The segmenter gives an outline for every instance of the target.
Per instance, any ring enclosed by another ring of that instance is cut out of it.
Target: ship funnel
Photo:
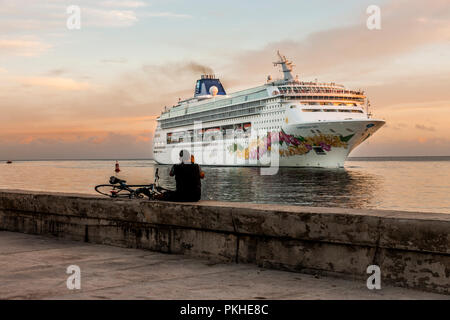
[[[198,80],[197,80],[194,94],[194,98],[195,97],[207,95],[211,95],[213,91],[214,92],[214,96],[217,95],[226,95],[226,93],[219,79],[214,76],[216,75],[207,74],[200,76],[202,77]],[[215,89],[212,88],[215,87]]]

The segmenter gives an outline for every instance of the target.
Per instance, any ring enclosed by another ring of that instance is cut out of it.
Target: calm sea
[[[438,158],[396,158],[374,159],[356,158],[346,162],[344,169],[280,168],[278,174],[273,176],[262,176],[259,168],[207,167],[202,168],[207,174],[202,186],[202,198],[212,200],[291,204],[309,206],[328,206],[388,209],[413,211],[450,213],[450,157]],[[17,161],[12,164],[0,163],[0,189],[14,189],[95,194],[94,185],[107,183],[110,176],[115,174],[114,170],[115,160],[83,160],[65,161]],[[155,168],[160,167],[161,185],[174,189],[174,181],[168,174],[170,167],[157,165],[151,160],[120,160],[121,171],[117,176],[132,184],[145,184],[153,182]]]

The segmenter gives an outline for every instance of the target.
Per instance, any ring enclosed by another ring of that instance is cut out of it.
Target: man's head
[[[181,150],[179,154],[180,157],[180,161],[185,164],[190,164],[191,162],[191,156],[189,152],[190,151],[185,150]]]

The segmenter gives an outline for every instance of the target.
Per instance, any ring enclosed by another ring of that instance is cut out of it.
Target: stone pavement
[[[317,278],[311,275],[264,269],[253,265],[239,264],[213,264],[205,260],[189,258],[185,256],[158,253],[144,250],[123,248],[69,241],[54,238],[0,231],[0,299],[450,299],[450,296],[436,294],[401,288],[382,286],[382,290],[374,291],[368,290],[364,281],[355,281],[325,277]],[[81,290],[67,290],[66,280],[70,276],[66,272],[68,265],[78,265],[81,270]]]

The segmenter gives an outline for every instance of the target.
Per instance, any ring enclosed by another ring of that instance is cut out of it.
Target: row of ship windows
[[[196,119],[202,117],[210,116],[214,116],[218,114],[223,113],[230,111],[234,111],[239,110],[246,108],[254,107],[259,106],[260,102],[258,101],[254,101],[256,102],[250,102],[217,109],[209,110],[181,116],[177,116],[172,118],[166,119],[163,120],[164,123],[171,123],[176,122],[182,120],[191,120]]]
[[[274,111],[276,112],[271,112],[263,113],[259,116],[262,117],[272,117],[273,115],[277,115],[285,113],[282,111]]]
[[[252,102],[223,108],[201,112],[199,113],[182,116],[175,117],[170,119],[166,119],[161,122],[164,127],[169,127],[169,124],[173,125],[178,124],[185,124],[189,121],[206,119],[210,115],[215,115],[209,118],[219,118],[218,110],[223,117],[241,115],[247,113],[241,109],[240,112],[235,111],[233,112],[226,112],[228,111],[235,110],[241,108],[249,107],[253,105],[256,105],[260,102]],[[355,103],[347,103],[337,102],[333,103],[321,102],[303,102],[302,105],[315,105],[354,106],[358,105]],[[277,109],[282,106],[278,104],[276,105],[269,106],[262,108],[263,110],[272,109]],[[359,100],[363,101],[362,99],[351,97],[348,98],[351,100]],[[320,99],[324,97],[306,97],[309,98]],[[299,97],[288,97],[293,100]],[[335,111],[325,111],[328,112],[337,112]],[[347,112],[343,111],[339,110],[341,112]],[[334,98],[332,97],[326,97],[329,98]]]
[[[269,123],[283,122],[282,121],[282,119],[274,119],[272,120],[267,120],[261,121],[257,121],[256,124]]]
[[[195,120],[212,120],[211,118],[229,117],[234,116],[243,115],[250,112],[255,111],[250,109],[251,110],[243,110],[218,114],[211,117],[207,117],[206,114],[210,114],[213,110],[203,113],[204,117],[198,118]],[[188,115],[190,116],[179,117],[172,119],[164,121],[163,127],[168,127],[170,122],[171,125],[185,125],[191,123],[193,120],[185,118],[190,118],[194,115]],[[325,103],[312,102],[308,103],[304,103],[304,105],[328,105],[351,106],[356,106],[356,103],[349,104],[339,103]],[[324,109],[323,112],[345,112],[364,113],[360,110],[333,109]],[[303,109],[303,112],[321,112],[321,109]],[[279,108],[282,105],[274,105],[272,106],[264,107],[262,110]],[[272,114],[280,114],[283,112],[279,111],[277,112],[272,112]],[[220,111],[231,109],[230,108],[224,108]]]
[[[324,87],[312,86],[314,87],[306,86],[299,86],[301,87],[295,86],[292,87],[290,86],[286,87],[278,87],[281,93],[282,92],[312,92],[314,93],[319,92],[328,93],[349,94],[356,94],[361,95],[365,93],[362,91],[347,90],[344,88],[336,88]]]
[[[278,104],[276,105],[271,105],[263,108],[263,110],[266,110],[277,109],[281,107],[282,106]]]
[[[172,126],[177,126],[188,125],[194,123],[194,119],[196,121],[203,121],[220,120],[226,118],[235,117],[239,117],[243,115],[253,114],[257,111],[256,108],[249,108],[247,109],[240,110],[234,111],[221,113],[208,116],[199,117],[199,118],[183,120],[183,119],[172,121],[168,121],[161,123],[162,128],[166,128]]]
[[[226,107],[218,109],[205,111],[197,113],[165,119],[161,121],[163,127],[168,127],[170,123],[170,125],[186,124],[186,121],[200,121],[210,114],[215,116],[211,118],[218,118],[219,113],[227,117],[238,115],[235,110],[233,113],[227,112],[238,109],[247,108],[259,105],[260,101],[254,101],[256,102],[251,102],[233,106]],[[279,104],[275,105],[261,108],[262,110],[279,108],[282,105]],[[242,115],[246,114],[246,112],[241,110],[240,114]]]
[[[208,141],[216,141],[232,139],[239,138],[246,138],[250,137],[250,133],[249,132],[245,133],[240,132],[242,133],[233,134],[219,135],[221,134],[213,135],[209,135],[204,137],[202,136],[197,136],[197,139],[193,139],[195,138],[191,136],[186,136],[175,139],[176,138],[169,138],[168,136],[167,143],[168,144],[173,144],[191,142],[199,142],[203,140]],[[267,131],[272,132],[272,130],[279,130],[281,126],[273,126],[269,127],[260,128],[262,129],[269,130]]]
[[[207,139],[214,141],[214,140],[218,140],[218,137],[224,136],[250,134],[251,132],[251,123],[249,122],[244,123],[225,125],[194,130],[192,129],[185,131],[171,132],[167,133],[167,144],[170,144],[184,142],[191,142],[195,140],[194,135],[198,140]]]
[[[215,118],[219,120],[220,120],[221,117],[235,117],[241,115],[243,115],[255,112],[254,108],[250,108],[252,109],[236,111],[218,114],[213,115],[215,116],[197,118],[196,121],[208,120],[209,121],[214,119]],[[167,122],[162,123],[162,127],[168,127],[170,122],[170,126],[180,125],[186,125],[190,124],[194,121],[189,119],[187,120],[178,120]],[[277,114],[281,114],[284,112],[280,111],[276,111],[268,113],[261,115],[266,117],[270,114],[274,115]],[[271,109],[277,109],[281,106],[280,105],[276,105],[274,106],[270,106],[262,108],[261,107],[262,110]]]
[[[355,113],[363,113],[363,111],[361,110],[357,110],[339,109],[302,109],[302,112],[338,112]]]
[[[364,100],[363,98],[353,97],[342,97],[324,96],[289,96],[288,99],[293,100],[329,100],[348,101],[348,100],[353,101],[364,102]]]
[[[284,111],[271,111],[273,112],[268,112],[261,115],[262,118],[270,118],[269,120],[265,120],[257,121],[256,124],[275,123],[281,123],[282,119],[278,117],[282,114],[284,114]],[[275,106],[270,106],[267,108],[271,109],[277,107]],[[273,127],[268,127],[270,128],[261,128],[264,129],[270,129]]]
[[[340,102],[336,103],[322,102],[302,102],[302,105],[314,105],[331,106],[357,106],[357,104],[355,103],[344,103]]]
[[[239,127],[239,126],[243,127],[243,124],[254,119],[254,117],[250,117],[246,116],[248,117],[241,117],[240,120],[244,122],[240,123],[235,123],[237,119],[228,119],[220,121],[220,123],[210,122],[210,127],[204,129],[204,131],[215,127],[227,127],[231,128],[233,126]],[[251,131],[251,125],[250,127],[246,126],[248,127],[242,132],[245,134],[249,134]],[[169,135],[180,135],[180,133],[181,133],[181,136],[185,134],[184,132],[174,132],[176,133],[169,133]],[[162,138],[160,134],[156,134],[154,138],[161,137],[159,140],[160,142]],[[224,123],[229,123],[229,125],[224,125]],[[191,132],[194,130],[189,130],[187,131]],[[166,136],[166,135],[165,133],[163,140]],[[170,143],[176,143],[174,141]]]
[[[196,135],[198,139],[202,139],[207,137],[211,140],[217,140],[217,136],[220,136],[219,133],[224,136],[233,134],[233,132],[237,134],[250,134],[251,130],[251,123],[244,123],[242,124],[227,125],[225,126],[223,125],[219,127],[209,127],[198,131]],[[187,132],[185,131],[167,134],[167,144],[171,144],[183,142],[192,142],[193,140],[194,130],[188,130]],[[269,120],[265,120],[256,122],[255,124],[266,124],[275,122],[283,120],[280,119],[273,119]],[[261,127],[260,129],[272,130],[279,129],[280,125],[276,126]]]
[[[363,111],[359,110],[338,109],[302,109],[303,112],[337,112],[358,113],[363,113]],[[270,120],[265,120],[256,122],[256,124],[279,122],[283,121],[280,119],[272,119]],[[282,111],[278,111],[276,112],[272,112],[261,115],[264,117],[269,117],[272,115],[278,115],[283,113]],[[279,107],[277,106],[271,106],[264,108],[265,109],[271,109]],[[274,127],[270,127],[267,129],[276,128]],[[227,120],[226,122],[231,122],[231,120]],[[290,108],[294,107],[296,106],[290,106],[292,107]]]

